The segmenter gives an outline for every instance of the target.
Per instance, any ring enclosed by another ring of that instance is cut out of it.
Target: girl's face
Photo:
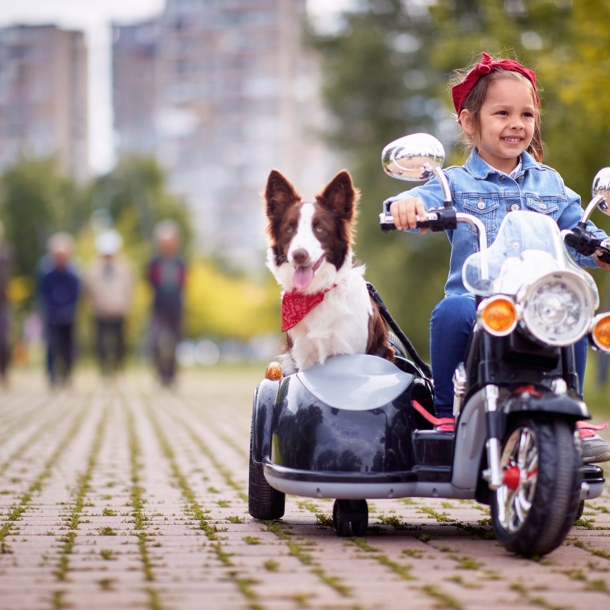
[[[472,137],[481,158],[494,168],[507,174],[516,168],[519,157],[530,145],[534,132],[537,109],[532,86],[528,83],[510,78],[501,78],[490,83],[485,100],[480,108],[478,129],[469,110],[463,110],[460,116],[460,121],[467,134]]]

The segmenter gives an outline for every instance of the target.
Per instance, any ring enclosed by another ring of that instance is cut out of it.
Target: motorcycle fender
[[[271,452],[270,448],[271,442],[271,426],[273,413],[277,398],[280,381],[272,381],[265,378],[255,390],[253,404],[252,427],[252,455],[255,461],[262,462],[265,457],[269,457]]]
[[[487,437],[487,426],[484,401],[484,390],[482,389],[471,396],[463,407],[456,425],[455,436],[455,445],[453,462],[452,481],[453,486],[460,489],[467,489],[472,490],[476,489],[480,468],[482,454],[485,449],[485,444]]]
[[[456,425],[455,447],[453,461],[452,484],[459,489],[475,489],[479,478],[481,462],[488,434],[484,401],[484,388],[469,397],[463,408]],[[569,394],[557,395],[551,392],[538,396],[527,393],[513,395],[503,404],[499,411],[505,421],[509,414],[529,412],[543,412],[551,414],[556,414],[576,419],[590,419],[591,416],[584,402],[578,398]]]
[[[526,393],[512,395],[506,402],[502,410],[507,414],[511,414],[525,412],[540,412],[558,414],[579,420],[592,418],[585,403],[576,396],[569,394],[556,394],[549,392],[539,395],[534,395],[526,392]]]

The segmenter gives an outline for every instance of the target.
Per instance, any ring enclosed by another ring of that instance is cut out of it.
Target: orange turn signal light
[[[277,381],[281,379],[283,375],[283,372],[281,364],[277,362],[271,362],[267,367],[265,374],[265,378],[272,381]]]
[[[486,331],[495,336],[503,336],[507,335],[513,331],[517,323],[518,318],[515,303],[510,297],[502,296],[495,296],[484,300],[480,304],[477,311],[477,321]]]
[[[601,350],[606,352],[610,352],[610,313],[603,313],[597,315],[594,319],[591,334],[595,346]]]

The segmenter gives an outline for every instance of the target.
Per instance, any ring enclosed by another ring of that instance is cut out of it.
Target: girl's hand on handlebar
[[[607,270],[610,270],[610,263],[603,262],[600,258],[597,252],[594,256],[595,261],[599,267],[603,268]]]
[[[426,209],[424,203],[419,199],[412,197],[395,201],[390,206],[390,212],[394,220],[394,224],[398,230],[413,229],[417,228],[417,223],[418,217],[423,221],[426,217]],[[420,233],[425,233],[428,229],[420,229]]]

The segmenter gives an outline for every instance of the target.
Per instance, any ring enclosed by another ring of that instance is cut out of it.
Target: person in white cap
[[[117,230],[109,229],[96,236],[95,245],[99,256],[92,262],[85,276],[85,292],[96,323],[96,349],[101,370],[104,375],[115,372],[122,366],[126,350],[124,337],[125,327],[125,319],[132,305],[133,289],[133,276],[129,265],[121,254],[123,241]]]

